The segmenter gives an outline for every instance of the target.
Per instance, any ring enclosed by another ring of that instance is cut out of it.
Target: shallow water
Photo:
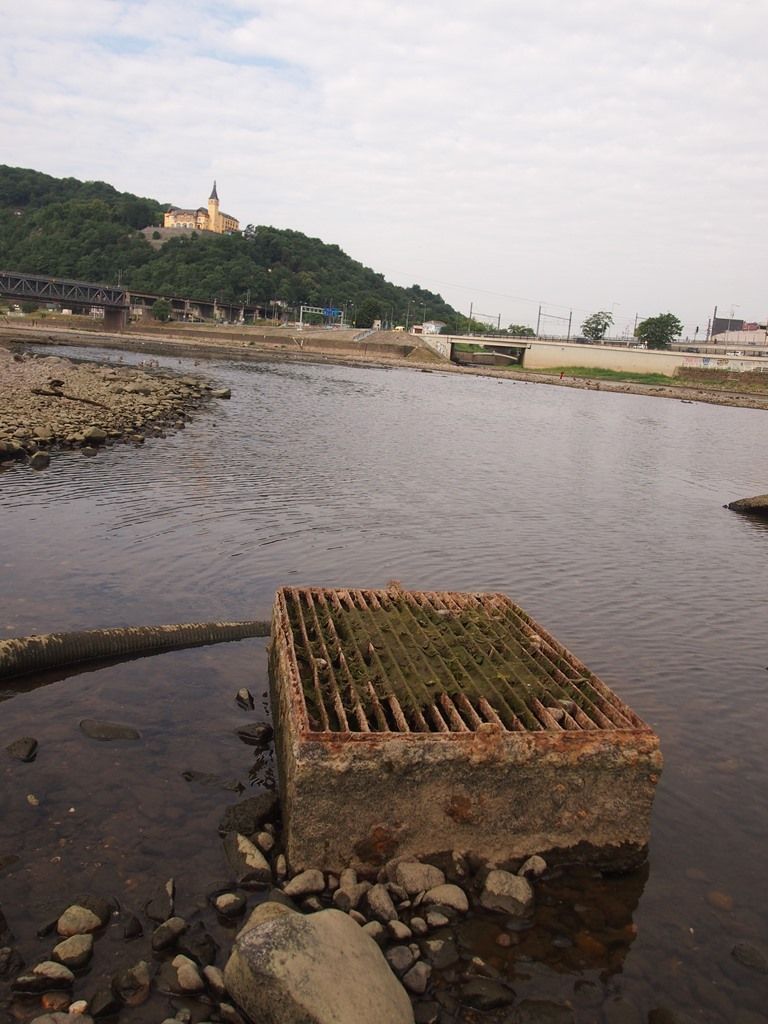
[[[768,416],[756,411],[447,374],[324,365],[159,360],[166,366],[206,374],[233,388],[231,402],[220,402],[177,435],[149,440],[142,450],[117,446],[93,459],[62,453],[42,475],[18,468],[0,475],[0,636],[89,627],[202,619],[268,617],[274,589],[282,583],[379,586],[396,577],[408,588],[504,590],[599,674],[660,734],[666,767],[656,796],[649,876],[616,882],[555,882],[532,934],[507,950],[494,945],[495,923],[466,925],[466,948],[491,957],[519,994],[572,1000],[579,1021],[600,1020],[600,1001],[621,994],[646,1013],[656,1005],[675,1006],[700,1021],[760,1020],[767,1004],[766,979],[730,957],[735,942],[763,940],[768,926],[765,887],[768,770],[764,759],[768,685],[767,527],[721,508],[727,500],[766,490]],[[20,858],[0,871],[0,904],[19,938],[35,951],[34,931],[72,891],[96,888],[142,904],[152,883],[174,874],[190,914],[199,895],[227,877],[215,830],[222,809],[236,794],[184,781],[188,768],[237,778],[246,786],[268,783],[272,765],[256,764],[233,730],[258,716],[266,684],[265,642],[256,640],[123,663],[51,682],[0,703],[0,748],[20,735],[36,735],[42,747],[34,764],[0,761],[0,856]],[[78,722],[88,716],[127,722],[142,732],[141,742],[97,743],[80,734]],[[256,713],[240,711],[232,698],[244,684],[258,696]],[[82,355],[115,360],[114,351]]]

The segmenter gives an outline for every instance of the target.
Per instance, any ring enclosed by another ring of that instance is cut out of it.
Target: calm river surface
[[[517,994],[571,1001],[578,1021],[645,1019],[653,1007],[669,1007],[699,1021],[747,1024],[768,1020],[768,978],[732,958],[734,944],[767,941],[768,527],[722,509],[727,500],[768,490],[768,415],[762,412],[447,374],[324,365],[159,360],[174,369],[205,374],[232,388],[232,395],[174,436],[149,440],[143,450],[117,446],[93,459],[62,453],[43,474],[16,468],[0,476],[0,635],[195,619],[268,617],[275,588],[284,583],[378,587],[396,577],[406,588],[504,590],[592,668],[660,734],[666,767],[656,796],[649,875],[607,886],[585,880],[577,893],[549,892],[550,921],[523,957],[494,945],[493,925],[472,921],[465,942],[514,978]],[[91,671],[18,693],[0,705],[0,749],[22,734],[37,736],[41,750],[32,765],[2,759],[0,795],[0,904],[30,958],[49,948],[34,932],[73,891],[109,891],[140,908],[152,883],[175,875],[183,910],[227,875],[215,831],[222,808],[237,795],[186,782],[181,771],[215,772],[257,785],[268,782],[272,767],[239,742],[232,730],[250,720],[232,699],[240,686],[266,694],[265,642],[256,640],[146,659]],[[141,730],[142,743],[94,743],[77,729],[84,716],[118,720]],[[592,913],[592,947],[581,941],[582,960],[571,955],[579,942],[573,908],[586,903]],[[81,351],[82,356],[115,361],[116,352]]]

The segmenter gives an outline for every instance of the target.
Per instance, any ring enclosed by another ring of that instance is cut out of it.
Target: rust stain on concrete
[[[333,869],[379,863],[383,854],[427,854],[458,848],[501,863],[548,849],[594,849],[597,862],[621,849],[621,860],[641,859],[647,846],[652,795],[662,765],[657,736],[607,685],[503,593],[413,592],[396,587],[385,590],[283,588],[276,594],[272,625],[271,680],[289,861],[293,867],[320,866]]]

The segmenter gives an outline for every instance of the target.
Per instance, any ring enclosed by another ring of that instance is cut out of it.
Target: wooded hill
[[[339,247],[292,230],[250,225],[239,235],[195,234],[174,238],[155,249],[150,243],[153,227],[161,225],[167,203],[120,192],[105,182],[82,182],[72,178],[59,179],[28,169],[0,165],[0,258],[3,268],[112,284],[120,281],[129,288],[164,295],[178,295],[224,302],[251,302],[266,305],[277,300],[294,307],[300,304],[346,306],[361,327],[379,316],[403,324],[410,303],[410,322],[439,319],[454,329],[463,318],[439,296],[416,285],[403,289],[346,255]]]

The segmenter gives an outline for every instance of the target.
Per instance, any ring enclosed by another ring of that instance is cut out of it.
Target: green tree
[[[373,326],[373,321],[381,318],[381,304],[376,298],[370,297],[365,299],[356,311],[355,322],[355,326],[359,328],[369,328]]]
[[[161,298],[155,301],[151,308],[153,318],[161,322],[167,322],[171,320],[172,312],[172,306],[168,300]]]
[[[668,348],[672,340],[680,335],[683,329],[683,324],[676,316],[670,313],[665,313],[644,320],[639,323],[634,335],[639,339],[650,349],[664,349]]]
[[[608,329],[613,323],[613,317],[611,313],[607,311],[597,311],[586,318],[580,327],[584,336],[592,340],[598,341],[604,338]]]
[[[530,327],[517,324],[510,324],[506,333],[514,337],[534,337],[536,332]]]

